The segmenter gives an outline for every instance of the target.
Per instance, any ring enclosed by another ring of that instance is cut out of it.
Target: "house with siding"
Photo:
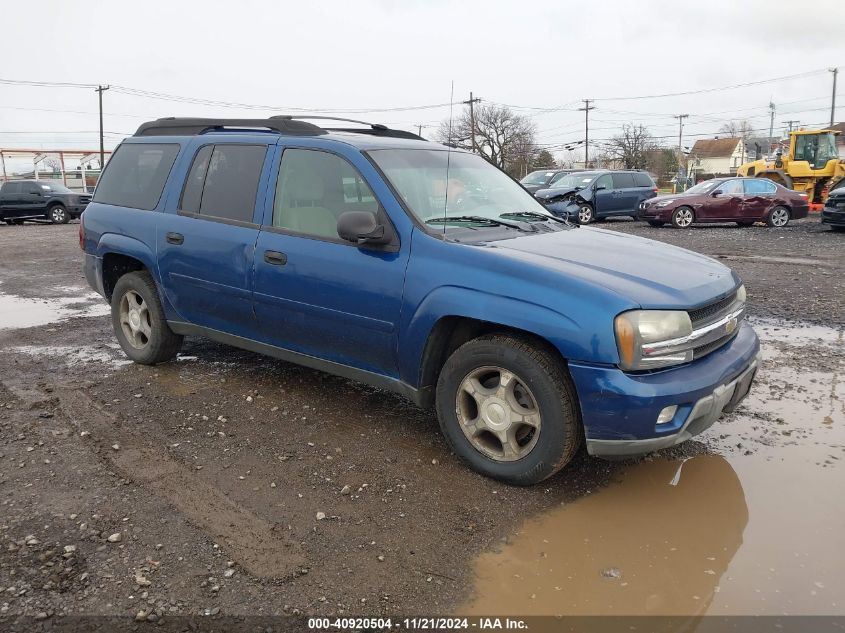
[[[696,141],[691,150],[689,155],[688,172],[697,179],[700,175],[705,177],[734,175],[738,167],[747,161],[747,156],[742,138],[732,137],[725,138],[703,139]]]

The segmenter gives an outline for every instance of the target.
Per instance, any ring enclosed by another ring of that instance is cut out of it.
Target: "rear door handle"
[[[179,233],[170,232],[166,234],[166,241],[171,244],[178,245],[183,244],[184,240],[184,236]]]
[[[264,261],[269,264],[274,265],[285,265],[287,262],[287,255],[283,253],[275,251],[267,250],[264,253]]]

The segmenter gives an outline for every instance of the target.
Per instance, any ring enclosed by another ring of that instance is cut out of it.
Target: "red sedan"
[[[741,226],[749,226],[756,222],[764,222],[771,227],[785,227],[791,219],[805,218],[808,213],[808,200],[805,194],[793,191],[764,178],[718,178],[699,183],[685,192],[672,195],[661,195],[642,202],[638,209],[638,217],[656,228],[668,222],[678,228],[685,228],[694,223],[723,222],[735,222]]]

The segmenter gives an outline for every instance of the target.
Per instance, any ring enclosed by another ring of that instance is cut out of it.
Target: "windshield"
[[[553,183],[550,188],[566,188],[573,189],[578,187],[583,188],[587,186],[598,174],[595,172],[576,172],[566,176]]]
[[[42,189],[48,192],[59,193],[63,194],[68,193],[72,193],[72,191],[66,187],[60,184],[52,183],[42,183],[44,182],[38,184]]]
[[[533,185],[534,184],[545,184],[554,176],[555,172],[547,170],[542,170],[530,173],[520,180],[521,183]]]
[[[706,193],[717,186],[724,181],[709,180],[700,183],[686,190],[686,193],[691,194],[697,194]]]
[[[505,174],[477,155],[456,151],[432,150],[386,149],[369,151],[370,155],[386,176],[412,213],[422,222],[442,222],[444,217],[465,217],[469,216],[498,220],[511,214],[528,213],[551,217],[547,211],[531,195]],[[448,187],[447,182],[447,161],[448,165]]]

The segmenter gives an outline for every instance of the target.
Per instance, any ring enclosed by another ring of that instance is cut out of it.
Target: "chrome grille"
[[[718,320],[720,318],[729,312],[732,305],[736,299],[736,294],[735,292],[721,300],[698,309],[688,311],[689,316],[694,330],[702,326]]]

